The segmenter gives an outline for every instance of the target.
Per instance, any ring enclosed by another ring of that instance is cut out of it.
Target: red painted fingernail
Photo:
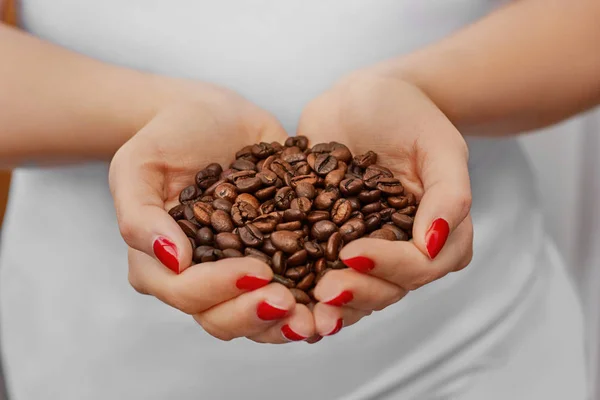
[[[286,324],[281,329],[283,336],[287,339],[291,341],[301,341],[306,339],[307,338],[303,336],[298,334],[292,330],[290,326]]]
[[[236,281],[236,288],[243,290],[255,290],[265,286],[271,282],[267,279],[259,278],[254,276],[246,275]]]
[[[441,218],[439,218],[434,221],[429,229],[426,234],[426,238],[425,238],[427,250],[431,259],[434,259],[439,253],[443,247],[448,237],[450,229],[449,228],[448,222]]]
[[[275,320],[283,318],[288,314],[288,310],[277,308],[269,304],[265,300],[258,305],[257,310],[257,314],[260,319],[268,321]]]
[[[360,256],[348,259],[342,261],[345,265],[357,271],[362,273],[366,273],[372,270],[375,266],[374,262],[370,259],[366,257]]]
[[[350,291],[346,290],[341,293],[336,297],[324,303],[326,304],[340,307],[348,303],[353,300],[353,293]]]
[[[341,319],[338,319],[337,323],[334,329],[328,334],[325,336],[330,336],[335,334],[339,332],[342,329],[343,325],[343,319],[339,318]]]
[[[179,274],[179,263],[177,258],[178,254],[176,245],[168,239],[163,237],[159,237],[154,241],[153,245],[153,249],[154,253],[158,260],[168,268],[177,274]]]

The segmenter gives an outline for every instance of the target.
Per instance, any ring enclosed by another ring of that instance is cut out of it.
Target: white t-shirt
[[[40,170],[17,170],[3,240],[0,283],[2,340],[8,383],[14,400],[63,399],[322,399],[465,399],[469,390],[475,398],[495,399],[492,394],[477,398],[481,377],[524,372],[505,363],[535,327],[548,323],[538,315],[547,307],[546,298],[565,298],[558,320],[568,322],[563,331],[569,338],[564,351],[574,356],[561,359],[562,385],[575,400],[582,394],[578,307],[567,281],[551,280],[552,270],[562,268],[550,260],[529,166],[514,140],[469,140],[472,156],[470,167],[474,197],[475,257],[470,267],[410,294],[399,303],[313,345],[299,343],[280,346],[259,345],[243,339],[223,343],[204,333],[189,317],[131,289],[127,281],[125,245],[119,235],[107,183],[107,166],[99,164]],[[40,37],[105,61],[159,73],[205,80],[230,87],[275,114],[292,134],[303,106],[347,72],[407,52],[437,40],[484,15],[498,2],[482,0],[287,0],[179,0],[23,0],[21,9],[24,27]],[[553,330],[549,326],[536,336],[536,342],[559,348],[545,332]],[[544,375],[545,385],[558,393]]]

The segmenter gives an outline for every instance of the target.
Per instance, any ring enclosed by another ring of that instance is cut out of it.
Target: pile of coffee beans
[[[377,164],[377,154],[371,151],[354,157],[347,146],[336,142],[315,144],[311,149],[306,136],[289,137],[285,143],[260,143],[244,147],[236,153],[234,162],[225,170],[214,162],[196,174],[195,183],[182,190],[179,197],[180,204],[168,211],[189,238],[193,251],[194,263],[211,262],[226,258],[250,256],[269,264],[275,274],[273,280],[289,288],[298,302],[308,304],[314,299],[314,286],[329,270],[346,268],[338,257],[341,248],[349,242],[364,237],[395,241],[405,241],[410,239],[417,203],[413,194],[405,193],[403,187],[388,168]]]

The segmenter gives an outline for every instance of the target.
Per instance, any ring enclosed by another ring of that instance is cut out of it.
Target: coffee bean
[[[368,233],[376,230],[380,227],[382,220],[381,221],[381,217],[378,213],[374,213],[365,217],[365,225],[366,229],[365,232]]]
[[[377,185],[379,179],[388,178],[392,178],[393,176],[392,172],[387,168],[374,164],[367,168],[363,176],[364,183],[367,188],[374,189]]]
[[[250,170],[255,171],[256,169],[256,164],[253,162],[246,159],[244,159],[240,158],[233,162],[230,167],[235,170],[241,171]]]
[[[306,214],[306,213],[310,212],[312,205],[312,201],[305,197],[300,197],[302,198],[296,198],[291,201],[290,206],[291,209],[300,211]]]
[[[278,157],[274,155],[272,155],[263,160],[260,171],[263,172],[273,172],[270,168],[272,164]]]
[[[270,187],[263,188],[259,190],[257,190],[254,194],[258,200],[265,201],[265,200],[273,198],[276,193],[277,189],[275,186],[268,186]]]
[[[205,203],[211,204],[215,199],[213,196],[208,196],[202,196],[198,201]]]
[[[193,255],[193,260],[195,263],[199,263],[203,262],[202,258],[206,252],[214,250],[214,248],[210,246],[199,246],[194,250]]]
[[[259,159],[263,159],[275,153],[275,149],[268,143],[262,142],[257,144],[256,144],[251,147],[251,151],[252,155],[253,155]]]
[[[243,226],[238,229],[238,233],[241,240],[246,246],[253,247],[258,247],[262,245],[264,241],[263,235],[257,227],[251,223]]]
[[[287,231],[276,231],[271,234],[271,240],[274,246],[278,249],[288,254],[292,254],[301,249],[302,245],[301,236],[293,232]]]
[[[316,194],[314,185],[306,182],[301,182],[296,184],[296,193],[298,198],[303,198],[303,197],[307,198],[311,200],[315,198]]]
[[[215,199],[222,199],[226,200],[230,202],[234,202],[238,194],[237,190],[235,186],[229,183],[223,183],[216,187],[214,194]]]
[[[210,221],[213,228],[219,233],[224,232],[229,232],[233,231],[234,225],[232,220],[229,214],[221,210],[216,210],[211,216]]]
[[[281,152],[284,148],[284,147],[281,143],[274,141],[270,143],[273,148],[274,148],[276,152]]]
[[[408,204],[409,206],[413,206],[417,204],[415,195],[413,193],[409,193],[406,195],[407,201],[408,199]]]
[[[220,179],[203,192],[205,196],[211,196],[216,197],[214,194],[217,187],[223,183],[227,183],[229,181],[222,179]]]
[[[203,245],[213,245],[214,243],[214,235],[211,229],[207,227],[201,227],[197,232],[195,237],[195,241],[196,245],[200,246]]]
[[[396,209],[400,209],[404,208],[408,206],[408,197],[399,197],[391,196],[387,198],[387,201],[388,205]]]
[[[194,239],[188,237],[188,241],[189,241],[192,249],[193,251],[196,247],[196,244]]]
[[[260,189],[262,185],[261,179],[256,176],[244,179],[240,179],[236,181],[236,187],[240,193],[253,193]]]
[[[231,215],[234,223],[237,227],[242,226],[258,217],[258,211],[250,203],[243,201],[239,201],[234,204],[231,211]]]
[[[323,220],[314,224],[311,230],[312,237],[319,241],[326,241],[332,234],[338,230],[336,224],[331,221],[327,220]]]
[[[375,202],[381,199],[381,191],[379,190],[366,190],[359,193],[358,198],[363,204],[367,204]]]
[[[268,200],[261,204],[259,211],[260,211],[260,214],[267,214],[272,213],[275,209],[275,201],[273,198],[272,200]]]
[[[327,262],[325,258],[319,258],[314,264],[313,269],[317,276],[323,272],[328,267]]]
[[[292,231],[299,230],[303,227],[301,221],[290,221],[292,222],[287,222],[278,224],[276,227],[276,231]]]
[[[197,226],[191,222],[186,220],[178,220],[177,223],[184,233],[187,236],[194,239],[198,230],[198,226]]]
[[[303,152],[299,147],[295,146],[291,146],[283,149],[280,155],[280,158],[283,158],[291,154],[303,153]]]
[[[176,220],[184,219],[184,211],[187,206],[188,205],[183,204],[179,204],[171,208],[168,212],[171,217]]]
[[[280,159],[275,159],[271,164],[270,168],[272,172],[274,172],[281,180],[285,179],[286,175],[291,175],[293,176],[294,171],[292,166],[288,163]]]
[[[294,297],[296,303],[303,304],[308,304],[312,301],[308,294],[304,291],[297,288],[291,288],[290,291]],[[314,281],[314,276],[313,279]],[[312,285],[312,280],[311,283]]]
[[[240,251],[244,250],[244,246],[239,236],[239,235],[229,232],[224,232],[217,234],[214,238],[215,243],[217,248],[222,250],[229,249],[234,249]]]
[[[307,157],[306,154],[302,153],[291,153],[293,154],[288,154],[282,155],[281,159],[291,165],[293,165],[300,162],[305,162]]]
[[[274,212],[269,214],[265,214],[260,216],[253,219],[253,224],[263,233],[270,233],[274,231],[280,220]]]
[[[273,282],[279,283],[285,286],[290,289],[294,288],[295,287],[295,283],[293,280],[289,279],[277,274],[273,274]]]
[[[305,224],[302,229],[302,237],[308,237],[310,233],[310,228],[309,226]]]
[[[289,208],[292,200],[295,198],[295,193],[293,189],[289,186],[285,186],[277,191],[274,199],[276,207],[281,210],[284,210]]]
[[[317,243],[308,241],[304,243],[304,248],[310,258],[319,258],[323,257],[324,252],[320,245]]]
[[[293,188],[297,188],[298,185],[303,184],[316,185],[319,178],[315,175],[307,174],[305,175],[301,175],[295,176],[291,179],[290,184]]]
[[[180,203],[186,204],[198,198],[202,193],[200,189],[195,185],[190,185],[181,191],[179,198]]]
[[[327,220],[331,217],[328,211],[311,211],[307,216],[307,220],[310,224],[314,224],[320,221]]]
[[[331,219],[335,224],[340,225],[349,219],[352,212],[352,206],[350,202],[345,198],[341,198],[336,201],[333,206],[331,212]]]
[[[248,248],[245,248],[244,253],[246,256],[255,258],[269,265],[270,266],[272,266],[272,260],[269,256],[262,252],[256,249],[250,247],[246,247]]]
[[[303,249],[296,252],[288,257],[287,262],[288,266],[297,266],[302,264],[306,262],[308,255],[307,250]]]
[[[345,171],[341,169],[335,169],[326,175],[325,180],[325,186],[333,186],[338,187],[345,176]]]
[[[283,216],[283,221],[286,222],[297,221],[301,221],[305,219],[307,215],[303,212],[299,210],[295,209],[289,209],[284,211]]]
[[[310,272],[303,278],[297,283],[296,288],[302,290],[306,290],[310,289],[316,277],[316,273]]]
[[[361,204],[360,200],[356,197],[348,197],[347,199],[350,203],[352,207],[353,211],[357,211],[361,209]]]
[[[228,169],[222,171],[224,172],[221,172],[219,179],[221,179],[229,181],[231,176],[235,173],[237,172],[237,171],[230,168]]]
[[[377,188],[388,195],[395,196],[402,194],[404,192],[404,188],[398,179],[392,178],[383,178],[378,180]]]
[[[243,158],[251,157],[252,155],[252,149],[253,145],[249,145],[245,146],[234,154],[236,159]]]
[[[330,154],[335,157],[339,160],[345,163],[349,163],[352,159],[352,155],[348,147],[340,143],[335,142],[331,142],[331,146],[332,144]]]
[[[296,176],[300,176],[310,174],[311,170],[312,171],[310,167],[306,161],[302,161],[297,163],[293,165],[294,169],[294,175]]]
[[[273,172],[269,170],[264,170],[255,175],[261,180],[262,184],[266,186],[270,186],[274,185],[277,179],[277,175]]]
[[[332,171],[337,168],[337,162],[338,162],[337,158],[326,153],[318,155],[315,160],[314,164],[314,168],[313,168],[318,175],[324,176],[328,174]]]
[[[321,143],[314,145],[310,151],[314,154],[326,153],[330,153],[332,149],[332,144],[330,143]]]
[[[382,229],[376,230],[372,232],[369,236],[369,238],[380,239],[391,241],[395,241],[396,237],[395,233],[388,229]]]
[[[226,249],[222,251],[224,259],[225,258],[239,258],[244,257],[243,253],[235,249]]]
[[[275,248],[270,239],[265,239],[263,245],[260,249],[263,252],[268,255],[272,257],[278,250]]]
[[[346,267],[344,263],[343,265],[343,262],[339,260],[335,260],[337,261],[329,262],[328,261],[328,265],[330,269],[345,269]]]
[[[391,220],[392,214],[393,214],[397,211],[393,208],[388,208],[383,208],[379,213],[381,217],[382,221],[387,222]]]
[[[340,227],[339,231],[342,236],[344,243],[348,243],[361,237],[365,235],[366,229],[366,224],[362,219],[353,218],[348,221]]]
[[[372,151],[368,151],[367,153],[360,155],[355,156],[353,160],[353,163],[357,166],[364,169],[376,163],[377,161],[377,154]]]
[[[216,210],[221,210],[230,213],[233,205],[230,201],[220,198],[216,198],[212,203],[213,208]]]
[[[350,216],[350,219],[354,218],[358,219],[363,220],[365,219],[364,214],[360,211],[353,211]]]
[[[327,210],[331,208],[334,203],[338,200],[340,196],[339,189],[333,187],[329,187],[322,191],[316,198],[314,202],[314,206],[319,210]]]
[[[317,155],[316,153],[311,153],[307,155],[307,162],[312,170],[314,170],[315,162]]]
[[[380,211],[382,209],[382,205],[381,202],[377,201],[378,202],[371,203],[364,206],[361,210],[365,215],[368,215],[372,213]]]
[[[287,262],[285,258],[284,254],[282,251],[278,251],[273,254],[272,259],[272,264],[273,272],[276,274],[280,275],[284,274],[287,268]]]
[[[299,266],[301,267],[289,268],[288,268],[285,274],[285,276],[295,281],[297,281],[301,279],[306,276],[310,272],[308,268],[305,266]]]
[[[359,194],[362,190],[364,186],[362,180],[355,178],[350,178],[340,181],[340,192],[345,196],[354,196]]]
[[[416,207],[414,206],[408,206],[404,208],[397,210],[397,213],[407,215],[414,215],[416,212]]]
[[[195,178],[196,184],[200,189],[207,189],[219,180],[219,176],[214,176],[212,172],[205,170],[203,170],[197,173]]]
[[[340,251],[343,244],[342,235],[338,232],[334,232],[329,238],[325,250],[325,258],[329,261],[335,261],[338,257]]]
[[[396,213],[394,215],[393,213],[391,218],[394,224],[400,228],[405,231],[408,231],[412,230],[414,219],[411,217],[407,215]]]
[[[386,224],[382,226],[382,230],[389,230],[393,232],[395,236],[395,240],[402,241],[406,241],[410,240],[408,234],[401,229],[396,226],[392,224]]]
[[[299,149],[303,151],[307,149],[308,143],[308,139],[304,136],[297,136],[295,137],[289,137],[285,142],[285,146],[290,147],[295,146],[299,148]]]

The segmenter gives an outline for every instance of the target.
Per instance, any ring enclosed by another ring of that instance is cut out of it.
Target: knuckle
[[[458,210],[460,210],[460,214],[461,216],[465,216],[469,214],[472,204],[472,196],[470,192],[466,191],[463,192],[458,194],[455,200],[455,203]]]
[[[133,243],[135,239],[136,233],[135,225],[133,223],[129,218],[119,217],[119,230],[121,235],[125,242],[133,247]]]
[[[128,274],[128,280],[133,289],[139,294],[148,295],[149,293],[146,289],[141,280],[140,280],[138,275],[130,270]]]
[[[168,294],[166,300],[168,304],[184,313],[189,315],[193,315],[199,312],[199,308],[192,299],[172,290]]]
[[[227,330],[215,324],[207,318],[206,318],[201,315],[194,315],[195,321],[203,328],[205,332],[219,340],[228,342],[236,338],[234,334]]]
[[[440,278],[442,276],[436,272],[426,272],[421,274],[420,274],[412,279],[407,283],[403,286],[406,290],[411,291],[415,290]]]

